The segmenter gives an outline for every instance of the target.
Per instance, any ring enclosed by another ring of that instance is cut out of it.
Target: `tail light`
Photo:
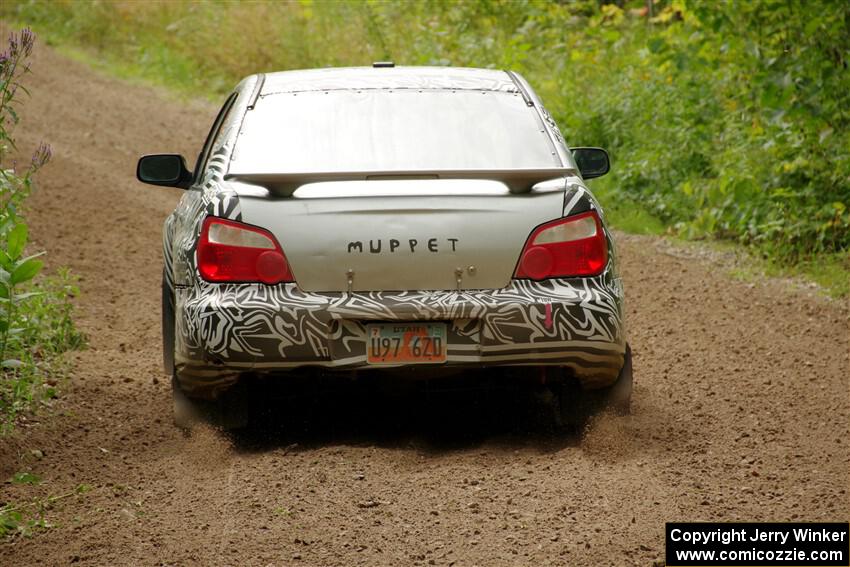
[[[197,252],[199,272],[205,280],[213,282],[261,282],[267,284],[295,281],[279,243],[268,230],[216,217],[207,217],[203,223]]]
[[[524,248],[515,274],[516,278],[540,280],[553,277],[592,276],[600,274],[605,268],[608,258],[608,247],[599,216],[594,210],[589,212],[556,220],[537,227],[530,236]]]

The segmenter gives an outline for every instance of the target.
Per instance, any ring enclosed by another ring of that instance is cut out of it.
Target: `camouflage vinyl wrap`
[[[623,365],[626,342],[623,321],[623,288],[616,271],[615,251],[609,235],[610,262],[602,275],[590,278],[553,279],[542,281],[512,280],[506,288],[493,290],[306,293],[295,284],[217,284],[204,281],[197,272],[195,248],[203,219],[209,215],[241,221],[238,195],[223,179],[235,139],[258,78],[249,76],[236,90],[236,97],[210,149],[206,168],[164,224],[165,283],[175,296],[175,371],[183,389],[211,396],[233,384],[244,371],[271,372],[309,366],[344,369],[366,367],[366,323],[378,321],[445,321],[448,329],[447,365],[556,365],[568,368],[587,387],[601,387],[613,383]],[[580,179],[573,176],[565,180],[564,217],[600,207]],[[560,155],[569,153],[556,126],[543,110]]]

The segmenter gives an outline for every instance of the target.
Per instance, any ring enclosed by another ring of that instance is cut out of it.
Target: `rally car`
[[[136,175],[141,182],[186,189],[176,209],[165,221],[162,302],[165,371],[172,376],[177,422],[187,421],[180,408],[230,404],[228,394],[246,376],[285,380],[294,373],[313,371],[348,374],[369,370],[421,377],[444,375],[446,369],[498,367],[526,373],[559,395],[562,421],[575,424],[605,405],[627,412],[631,393],[631,358],[623,322],[623,287],[617,268],[614,244],[601,208],[585,182],[609,171],[608,154],[600,148],[569,148],[555,122],[529,84],[517,72],[447,67],[400,67],[378,63],[372,67],[305,70],[252,75],[241,81],[226,99],[191,171],[181,155],[146,155],[139,160]]]

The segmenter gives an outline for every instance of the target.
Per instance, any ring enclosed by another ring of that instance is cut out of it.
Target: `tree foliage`
[[[683,234],[693,237],[714,236],[756,245],[770,256],[794,262],[825,253],[846,251],[850,242],[850,68],[850,3],[834,0],[620,0],[613,4],[602,0],[557,1],[513,0],[377,2],[302,1],[282,3],[241,3],[177,0],[155,5],[128,1],[90,2],[28,0],[8,3],[4,13],[41,27],[61,39],[94,48],[120,68],[136,72],[188,91],[224,93],[241,77],[257,71],[362,64],[385,59],[412,65],[459,65],[513,69],[522,72],[538,90],[572,145],[604,145],[614,157],[614,174],[597,182],[617,202],[638,202]]]

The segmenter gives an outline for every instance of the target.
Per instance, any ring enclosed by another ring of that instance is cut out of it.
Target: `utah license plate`
[[[446,323],[383,323],[381,324],[367,324],[367,359],[369,364],[401,364],[424,363],[441,363],[446,361],[447,343]]]

